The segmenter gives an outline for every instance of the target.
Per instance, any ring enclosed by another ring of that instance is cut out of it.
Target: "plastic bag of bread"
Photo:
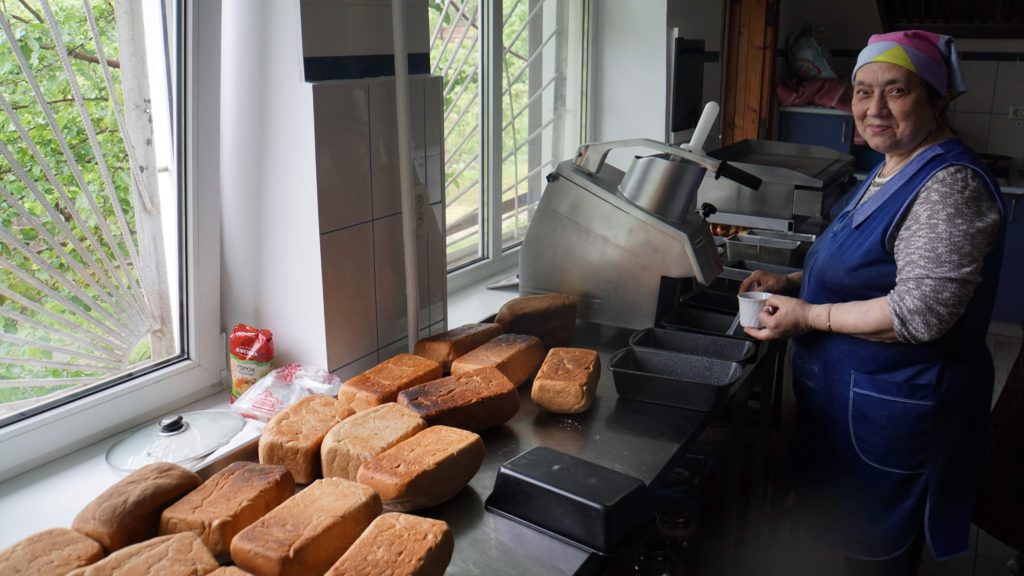
[[[237,399],[231,408],[245,417],[266,422],[287,406],[305,397],[312,395],[336,396],[341,385],[340,378],[320,368],[304,366],[297,363],[292,363],[283,367],[275,369],[258,381]]]

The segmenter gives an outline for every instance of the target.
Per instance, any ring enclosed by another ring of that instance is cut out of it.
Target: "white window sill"
[[[55,527],[70,527],[74,518],[83,507],[110,486],[122,478],[124,474],[109,466],[105,459],[107,449],[132,431],[117,434],[0,483],[0,517],[11,520],[0,524],[0,551],[32,534]],[[200,465],[216,460],[220,455],[258,436],[263,424],[246,419],[245,427],[228,444],[205,459]],[[229,408],[229,393],[225,390],[182,408],[181,413],[203,410]]]
[[[0,523],[0,551],[22,539],[38,532],[55,527],[70,527],[74,518],[85,505],[124,476],[106,463],[105,455],[108,448],[132,431],[128,431],[110,437],[0,483],[0,517],[18,520]],[[507,301],[519,295],[517,286],[489,290],[486,286],[505,279],[514,274],[515,270],[501,273],[450,294],[448,298],[448,324],[450,328],[480,321],[492,315]],[[199,466],[214,461],[222,455],[257,436],[263,424],[247,420],[245,427],[230,443],[204,460]],[[228,408],[230,399],[226,390],[181,408],[180,412]]]
[[[495,275],[461,289],[448,294],[448,329],[457,327],[470,323],[477,323],[495,314],[504,303],[518,296],[518,285],[508,287],[489,289],[487,286],[503,281],[516,274],[517,269],[513,269]]]

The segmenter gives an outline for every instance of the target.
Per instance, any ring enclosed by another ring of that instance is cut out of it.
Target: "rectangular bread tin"
[[[494,489],[485,504],[488,510],[598,554],[611,554],[630,536],[640,528],[653,521],[653,506],[647,486],[637,478],[547,447],[534,447],[502,465],[497,473]]]

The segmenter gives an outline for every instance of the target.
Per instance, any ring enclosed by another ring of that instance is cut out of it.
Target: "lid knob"
[[[159,431],[160,435],[168,436],[180,433],[186,428],[186,423],[184,420],[182,415],[178,415],[171,417],[171,416],[161,419],[159,423]]]

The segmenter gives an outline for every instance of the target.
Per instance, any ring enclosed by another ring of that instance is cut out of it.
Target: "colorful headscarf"
[[[915,73],[940,94],[954,98],[966,92],[967,88],[954,42],[952,37],[921,30],[908,30],[874,35],[869,38],[867,46],[860,52],[851,77],[855,79],[857,71],[866,64],[874,62],[886,62],[898,65]]]

